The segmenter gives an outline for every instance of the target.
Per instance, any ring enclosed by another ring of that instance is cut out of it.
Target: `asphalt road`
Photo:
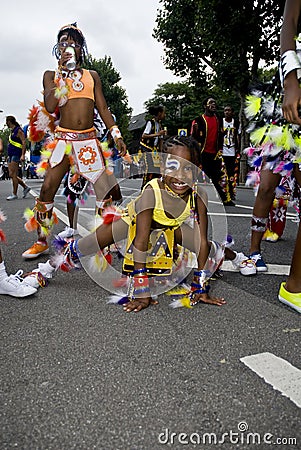
[[[170,298],[163,294],[159,298],[159,304],[137,314],[124,313],[122,307],[107,304],[109,292],[97,285],[83,269],[70,274],[58,273],[48,286],[25,300],[1,295],[1,449],[46,450],[92,449],[109,450],[155,450],[163,448],[238,449],[265,449],[274,444],[279,449],[301,449],[300,415],[301,369],[300,354],[301,318],[299,314],[278,302],[277,297],[280,282],[285,280],[292,253],[297,226],[289,217],[282,241],[275,244],[262,243],[264,258],[269,264],[270,272],[249,278],[225,269],[223,278],[213,283],[213,292],[226,298],[227,304],[220,308],[201,304],[192,309],[173,309],[169,307]],[[11,181],[0,181],[0,204],[9,219],[3,225],[9,243],[4,249],[7,269],[11,274],[21,267],[25,272],[36,267],[38,260],[24,261],[20,255],[33,241],[34,235],[24,232],[22,215],[25,207],[33,207],[33,194],[39,192],[40,180],[27,180],[33,190],[27,199],[7,202],[5,197],[11,193]],[[235,249],[248,253],[250,220],[254,198],[252,190],[239,187],[236,207],[228,207],[225,215],[212,199],[210,213],[221,223],[227,222],[228,231],[235,239]],[[78,215],[83,233],[93,212],[93,203],[90,199]],[[126,180],[122,185],[124,197],[132,196],[139,188],[139,180]],[[66,201],[58,195],[55,202],[61,218],[66,220]],[[55,231],[60,231],[65,225],[61,220]],[[45,262],[48,256],[42,256],[38,261]]]

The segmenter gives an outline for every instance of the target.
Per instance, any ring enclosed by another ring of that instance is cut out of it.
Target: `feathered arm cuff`
[[[281,85],[283,88],[284,81],[287,75],[294,70],[297,70],[297,79],[301,78],[301,63],[297,54],[296,51],[292,50],[288,50],[281,55],[279,66],[279,70]]]

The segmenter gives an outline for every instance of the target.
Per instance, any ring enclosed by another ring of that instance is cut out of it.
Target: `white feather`
[[[273,115],[274,111],[274,101],[272,100],[267,100],[263,102],[262,107],[263,112],[267,117],[271,117]]]
[[[173,300],[169,305],[171,308],[176,309],[174,308],[179,308],[183,307],[183,303],[182,305],[180,298],[179,300]]]
[[[112,295],[112,297],[111,295],[107,301],[107,304],[119,304],[117,303],[121,300],[120,299],[124,297],[126,295],[121,296],[117,295]]]

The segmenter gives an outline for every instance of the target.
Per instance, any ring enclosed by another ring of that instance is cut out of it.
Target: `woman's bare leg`
[[[52,202],[60,186],[62,180],[68,170],[70,166],[69,160],[68,156],[65,155],[61,163],[54,167],[53,168],[49,167],[47,171],[41,188],[39,197],[40,201],[45,202]]]
[[[301,293],[301,222],[299,222],[299,226],[297,235],[295,243],[295,246],[292,259],[290,271],[288,279],[286,283],[286,287],[289,292],[296,293]],[[301,173],[296,164],[294,173],[296,180],[301,187]]]
[[[45,203],[52,203],[61,183],[62,180],[69,168],[69,158],[65,155],[62,162],[56,166],[47,170],[43,184],[40,191],[40,195],[38,201]],[[41,233],[41,229],[39,226],[38,231],[38,240],[42,242],[46,242],[47,238]],[[52,209],[50,209],[49,213],[49,217],[51,217]]]

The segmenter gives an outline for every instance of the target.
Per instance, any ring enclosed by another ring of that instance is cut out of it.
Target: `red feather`
[[[112,260],[113,262],[112,254],[110,253],[108,253],[104,255],[105,258],[108,263],[108,264],[112,265]]]
[[[121,215],[119,211],[114,207],[108,207],[106,208],[105,208],[102,214],[104,224],[109,224],[120,219]]]
[[[0,241],[6,243],[6,236],[3,230],[1,228],[0,230]]]

